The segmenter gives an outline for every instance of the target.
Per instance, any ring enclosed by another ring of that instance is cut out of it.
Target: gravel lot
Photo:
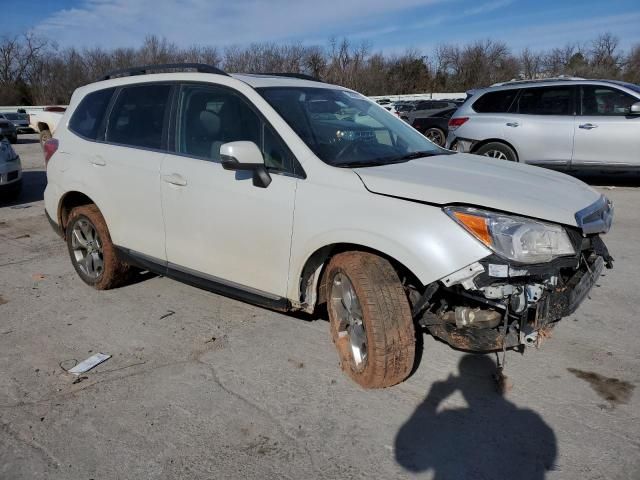
[[[0,479],[86,479],[271,478],[433,478],[640,479],[640,390],[640,344],[637,329],[640,252],[640,190],[629,181],[616,179],[616,188],[599,187],[616,203],[616,223],[605,240],[617,261],[576,314],[564,320],[541,349],[507,356],[507,372],[515,386],[506,398],[496,395],[491,377],[494,357],[460,353],[426,335],[421,365],[407,383],[381,391],[364,391],[340,373],[325,319],[303,319],[266,310],[203,291],[158,276],[120,289],[100,293],[84,285],[73,271],[64,244],[51,230],[43,213],[42,193],[46,180],[40,148],[34,135],[22,137],[16,148],[23,159],[25,188],[18,202],[0,205]],[[114,355],[78,383],[61,369],[98,352]]]

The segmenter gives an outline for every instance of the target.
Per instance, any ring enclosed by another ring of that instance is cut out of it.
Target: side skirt
[[[291,310],[291,305],[288,299],[274,295],[200,272],[178,266],[174,264],[139,253],[123,247],[115,246],[117,254],[122,261],[162,276],[168,277],[186,284],[231,298],[278,311],[286,312]]]

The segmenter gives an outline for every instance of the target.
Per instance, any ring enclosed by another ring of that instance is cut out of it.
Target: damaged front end
[[[598,279],[604,267],[612,268],[612,258],[592,222],[587,225],[583,220],[588,218],[582,211],[575,216],[584,215],[578,222],[580,229],[564,229],[574,251],[572,255],[564,254],[545,262],[537,263],[518,262],[496,252],[427,286],[420,298],[415,298],[413,311],[414,317],[436,337],[459,349],[471,351],[485,352],[539,345],[557,321],[573,313],[585,298]],[[610,228],[612,216],[612,206],[606,202],[607,215],[597,228],[602,234]],[[588,212],[592,219],[596,217],[593,205]],[[490,224],[486,234],[491,234]]]

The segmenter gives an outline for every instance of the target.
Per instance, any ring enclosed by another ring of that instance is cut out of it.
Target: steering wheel
[[[356,149],[362,141],[363,140],[355,139],[357,140],[350,141],[343,147],[340,150],[335,156],[336,160],[341,159],[345,154],[350,153]]]

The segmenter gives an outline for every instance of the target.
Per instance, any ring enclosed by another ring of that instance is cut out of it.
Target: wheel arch
[[[349,251],[360,251],[375,254],[389,261],[397,273],[404,285],[412,285],[421,290],[423,286],[416,274],[402,262],[381,250],[363,244],[344,242],[336,242],[318,248],[306,258],[301,270],[296,277],[298,297],[300,301],[300,308],[311,314],[317,306],[326,302],[325,275],[327,265],[335,255]]]
[[[516,155],[516,160],[519,161],[519,154],[517,149],[509,142],[503,139],[497,138],[489,138],[491,139],[486,139],[478,142],[474,144],[470,152],[470,153],[474,153],[478,151],[481,147],[490,143],[500,143],[506,145],[514,151]]]
[[[93,199],[79,191],[74,190],[67,192],[61,197],[58,205],[57,216],[58,223],[63,233],[65,232],[70,212],[75,208],[83,205],[94,204],[100,211],[100,208]]]

